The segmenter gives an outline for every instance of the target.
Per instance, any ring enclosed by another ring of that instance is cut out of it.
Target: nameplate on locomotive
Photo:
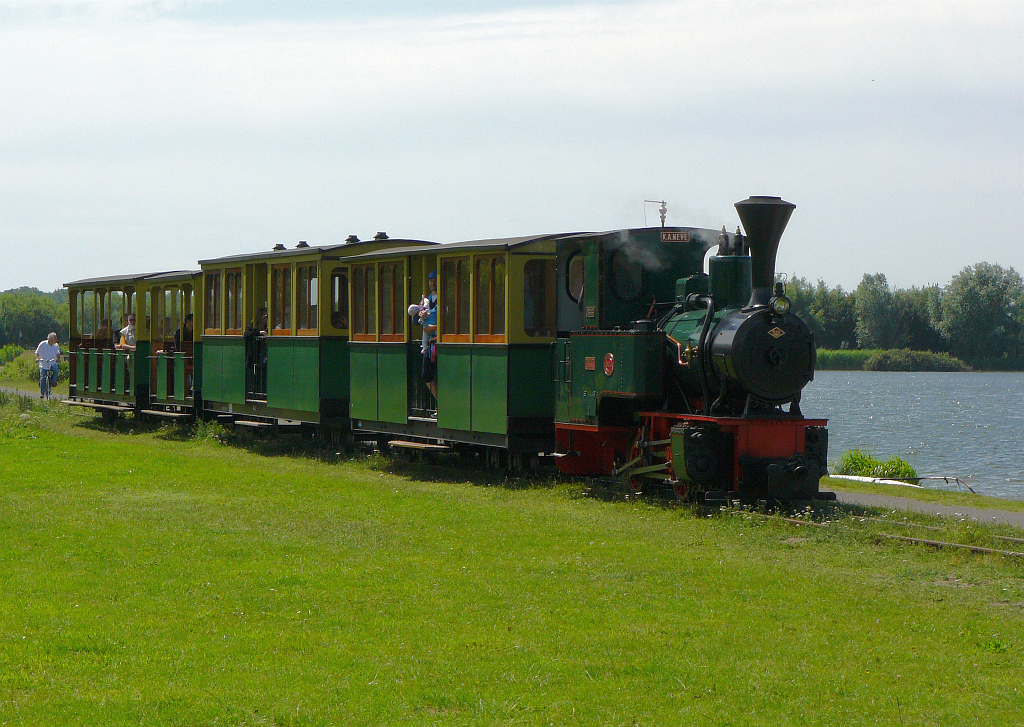
[[[778,327],[774,327],[768,331],[769,335],[770,335],[777,339],[785,335],[785,331]]]
[[[592,356],[589,356],[584,358],[584,364],[585,370],[592,371],[596,370],[596,357]]]
[[[661,231],[661,242],[690,242],[690,232],[677,232]]]

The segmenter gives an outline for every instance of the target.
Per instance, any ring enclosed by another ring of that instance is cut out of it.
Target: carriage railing
[[[133,395],[132,369],[133,361],[133,353],[126,351],[81,348],[69,354],[70,374],[70,395],[74,397],[103,398],[114,398],[129,397]]]

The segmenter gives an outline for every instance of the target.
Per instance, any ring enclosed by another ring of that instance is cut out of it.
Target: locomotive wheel
[[[687,500],[689,493],[687,485],[682,482],[677,482],[671,487],[676,498],[680,500]]]
[[[644,455],[646,454],[644,450],[638,446],[636,439],[629,451],[627,461],[633,461],[634,459],[641,458],[637,465],[642,466],[648,463],[649,457]],[[631,491],[636,494],[642,493],[644,485],[644,478],[639,476],[630,477],[627,473],[626,481]]]

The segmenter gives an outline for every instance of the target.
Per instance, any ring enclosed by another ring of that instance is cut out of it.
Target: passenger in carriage
[[[192,313],[185,315],[184,322],[184,333],[181,328],[176,329],[173,338],[175,351],[182,351],[182,342],[191,343],[193,339],[194,318]]]
[[[437,399],[437,389],[436,342],[438,301],[437,292],[437,276],[436,271],[432,271],[428,276],[428,283],[430,291],[424,298],[419,315],[423,326],[423,335],[421,345],[421,352],[423,356],[422,372],[424,383],[433,396]]]
[[[109,318],[101,319],[94,338],[96,348],[112,348],[112,333]]]
[[[118,332],[118,341],[115,347],[119,350],[130,351],[136,351],[136,314],[129,314],[128,319],[128,324]]]

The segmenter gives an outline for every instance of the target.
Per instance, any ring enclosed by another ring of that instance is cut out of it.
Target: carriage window
[[[118,333],[126,324],[126,306],[125,293],[122,291],[112,291],[110,297],[110,310],[111,326],[115,346],[119,341]]]
[[[611,262],[611,288],[615,295],[624,301],[630,301],[636,299],[640,294],[643,282],[643,272],[640,263],[634,259],[628,250],[620,249],[614,253]]]
[[[205,321],[206,332],[210,334],[216,334],[220,332],[221,322],[221,275],[220,271],[206,273],[205,277],[206,289]]]
[[[271,282],[271,321],[274,335],[290,335],[292,323],[291,316],[291,271],[290,266],[285,265],[273,268]]]
[[[375,340],[376,334],[376,269],[374,264],[353,267],[353,313],[352,328],[353,336],[359,340]]]
[[[81,318],[80,328],[83,335],[91,336],[95,328],[96,318],[96,297],[93,291],[83,292],[83,304],[79,307]]]
[[[299,267],[297,273],[297,300],[298,328],[307,331],[315,331],[317,327],[316,307],[317,303],[317,271],[315,265]]]
[[[441,308],[441,330],[443,339],[465,341],[469,341],[470,327],[471,268],[469,258],[448,259],[442,263],[441,286],[439,297]]]
[[[238,269],[226,271],[225,276],[225,287],[226,301],[224,322],[228,332],[236,335],[241,333],[242,325],[242,300],[241,296],[242,278],[242,271]]]
[[[554,335],[555,327],[555,286],[556,272],[554,259],[529,260],[524,267],[524,330],[530,337],[549,337]]]
[[[172,339],[175,331],[179,328],[180,322],[180,291],[176,290],[164,289],[164,323],[163,336],[167,339]]]
[[[338,329],[345,329],[349,328],[348,315],[348,281],[347,276],[342,268],[337,268],[332,271],[330,279],[331,301],[331,325]]]
[[[404,298],[404,265],[401,261],[392,263],[385,263],[380,266],[380,284],[379,313],[381,340],[404,341],[405,321]]]
[[[482,342],[502,342],[502,339],[488,340],[483,337],[494,336],[503,336],[505,329],[505,290],[504,259],[500,257],[489,257],[487,258],[478,258],[476,262],[476,286],[475,290],[476,312],[476,321],[475,332]]]
[[[566,279],[566,289],[569,296],[575,303],[580,303],[582,299],[585,275],[585,261],[582,252],[575,252],[570,256],[567,268]]]

